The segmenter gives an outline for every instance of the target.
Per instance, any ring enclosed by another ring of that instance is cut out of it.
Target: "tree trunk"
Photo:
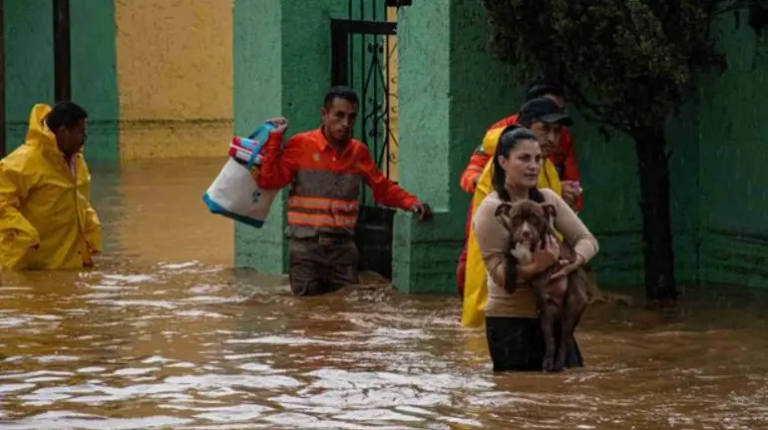
[[[633,134],[639,171],[640,185],[640,206],[642,214],[643,232],[643,248],[646,298],[651,301],[674,301],[678,296],[674,272],[674,258],[670,206],[670,175],[663,125],[653,128],[639,130]]]

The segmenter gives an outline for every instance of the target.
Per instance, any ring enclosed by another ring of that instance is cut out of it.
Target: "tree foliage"
[[[760,0],[483,0],[492,27],[492,45],[503,60],[514,65],[522,82],[540,76],[556,80],[567,88],[571,100],[590,118],[631,134],[657,127],[687,99],[695,74],[699,71],[721,70],[725,65],[725,55],[717,50],[712,25],[717,16],[737,8],[751,7],[753,11],[750,26],[761,26],[759,13],[768,9]]]

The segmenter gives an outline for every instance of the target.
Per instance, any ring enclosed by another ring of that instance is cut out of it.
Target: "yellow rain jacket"
[[[97,214],[89,203],[90,187],[90,175],[81,152],[72,159],[73,168],[69,166],[63,154],[58,148],[55,136],[43,121],[52,108],[48,105],[36,104],[30,114],[29,127],[24,144],[0,161],[0,263],[3,270],[42,269],[65,269],[78,268],[92,264],[92,255],[101,251],[101,227]]]
[[[480,327],[484,325],[484,311],[487,299],[487,272],[474,233],[475,228],[471,227],[467,245],[467,255],[466,274],[462,318],[462,325],[466,327]],[[550,160],[545,158],[537,183],[538,188],[549,188],[559,195],[563,195],[560,180],[554,164]],[[492,176],[493,162],[488,162],[481,175],[474,193],[472,203],[472,213],[473,215],[483,200],[492,190]],[[496,148],[500,134],[504,127],[500,127],[488,131],[483,141],[483,150],[489,154],[495,154]]]

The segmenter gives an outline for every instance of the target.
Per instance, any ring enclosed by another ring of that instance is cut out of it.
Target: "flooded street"
[[[319,298],[299,299],[290,296],[284,279],[232,268],[232,222],[208,213],[200,197],[223,163],[215,159],[123,164],[119,169],[94,169],[94,204],[103,219],[106,251],[95,271],[4,274],[0,288],[0,429],[248,429],[259,428],[440,429],[499,428],[520,429],[768,429],[768,295],[759,291],[720,289],[687,292],[686,302],[675,317],[665,319],[636,307],[594,306],[576,333],[588,367],[557,374],[492,374],[483,331],[466,331],[459,326],[459,301],[453,297],[399,295],[382,288],[368,288]]]

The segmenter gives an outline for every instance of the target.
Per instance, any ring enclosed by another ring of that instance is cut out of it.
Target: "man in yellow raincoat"
[[[74,269],[93,265],[92,256],[101,251],[101,227],[97,214],[89,203],[90,187],[90,174],[81,153],[85,142],[87,114],[84,109],[72,102],[60,102],[53,107],[43,104],[33,106],[29,119],[29,127],[24,144],[0,161],[0,263],[3,270],[44,269]]]
[[[552,161],[547,158],[547,154],[558,146],[563,126],[570,125],[571,120],[562,108],[549,98],[541,97],[526,102],[520,110],[517,123],[531,130],[540,143],[544,157],[543,165],[537,183],[538,188],[549,188],[562,197],[562,189],[558,173]],[[466,327],[481,327],[484,322],[484,311],[487,298],[487,272],[473,231],[470,227],[467,245],[467,259],[462,318],[462,325]],[[473,195],[472,206],[473,214],[482,201],[492,190],[491,180],[493,163],[486,163]],[[502,126],[488,130],[482,144],[482,148],[485,153],[494,154],[501,133],[506,126]]]

